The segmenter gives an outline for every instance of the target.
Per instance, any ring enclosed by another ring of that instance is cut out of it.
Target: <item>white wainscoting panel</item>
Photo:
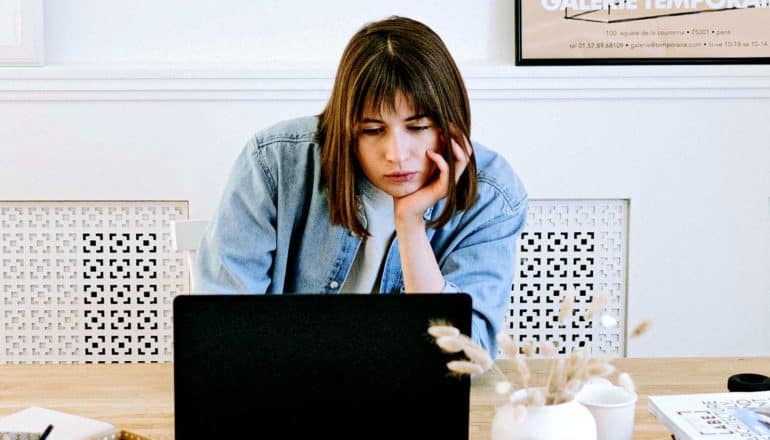
[[[189,292],[188,270],[183,257],[172,250],[169,222],[187,218],[188,202],[132,201],[32,202],[0,202],[0,354],[0,363],[56,363],[159,362],[172,360],[172,301],[176,295]]]
[[[519,240],[515,262],[515,277],[507,313],[505,331],[513,336],[519,345],[531,342],[535,348],[544,341],[555,341],[559,354],[566,355],[576,348],[587,347],[594,355],[624,356],[626,327],[626,278],[628,230],[628,200],[530,200],[526,226]],[[608,300],[599,315],[608,315],[618,323],[613,327],[600,326],[597,319],[586,321],[583,316],[597,293],[606,293]],[[560,304],[566,293],[574,294],[575,302],[571,319],[562,327],[558,321]]]

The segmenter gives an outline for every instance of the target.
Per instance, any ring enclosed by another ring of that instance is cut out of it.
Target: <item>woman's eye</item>
[[[426,130],[431,127],[427,125],[422,125],[418,126],[410,126],[409,129],[415,131],[421,131]]]
[[[361,131],[362,134],[367,135],[374,135],[379,134],[383,132],[382,128],[376,127],[378,128],[363,128]]]

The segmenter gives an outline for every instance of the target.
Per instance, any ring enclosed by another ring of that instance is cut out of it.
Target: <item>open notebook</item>
[[[84,417],[61,412],[39,407],[33,406],[12,414],[0,419],[0,439],[4,435],[12,439],[39,440],[41,435],[48,425],[53,425],[53,428],[46,440],[85,440],[120,439],[120,433],[114,426],[108,423]]]
[[[677,440],[717,439],[722,440],[770,440],[770,391],[759,391],[755,392],[729,392],[704,394],[656,395],[649,396],[648,410],[672,432]]]

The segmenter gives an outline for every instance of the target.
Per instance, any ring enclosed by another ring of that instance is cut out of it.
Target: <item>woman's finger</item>
[[[441,154],[439,154],[430,150],[426,150],[428,156],[435,164],[439,171],[437,178],[431,185],[438,189],[440,197],[444,197],[448,187],[449,177],[449,166],[448,164]]]
[[[452,141],[457,142],[457,140],[462,140],[461,145],[464,152],[467,158],[468,158],[473,154],[471,142],[458,130],[455,124],[451,123],[450,122],[449,127],[451,135],[450,138]]]
[[[472,155],[472,150],[469,146],[464,150],[456,141],[452,140],[452,148],[456,159],[455,162],[455,179],[457,183],[470,162],[470,154],[465,154],[470,150]]]
[[[449,168],[448,164],[442,155],[430,150],[426,150],[429,158],[434,162],[436,166],[439,170],[439,174],[442,175],[448,176]]]

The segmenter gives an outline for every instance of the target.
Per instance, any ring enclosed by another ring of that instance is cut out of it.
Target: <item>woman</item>
[[[360,293],[467,292],[473,297],[472,337],[495,355],[495,335],[500,329],[513,278],[515,240],[526,219],[527,196],[521,184],[505,160],[480,145],[470,143],[470,109],[466,90],[458,69],[440,37],[422,23],[402,17],[393,17],[367,25],[354,35],[343,53],[330,98],[322,114],[283,122],[255,134],[238,157],[217,212],[200,246],[196,268],[203,292],[260,293],[277,294],[295,292]]]

